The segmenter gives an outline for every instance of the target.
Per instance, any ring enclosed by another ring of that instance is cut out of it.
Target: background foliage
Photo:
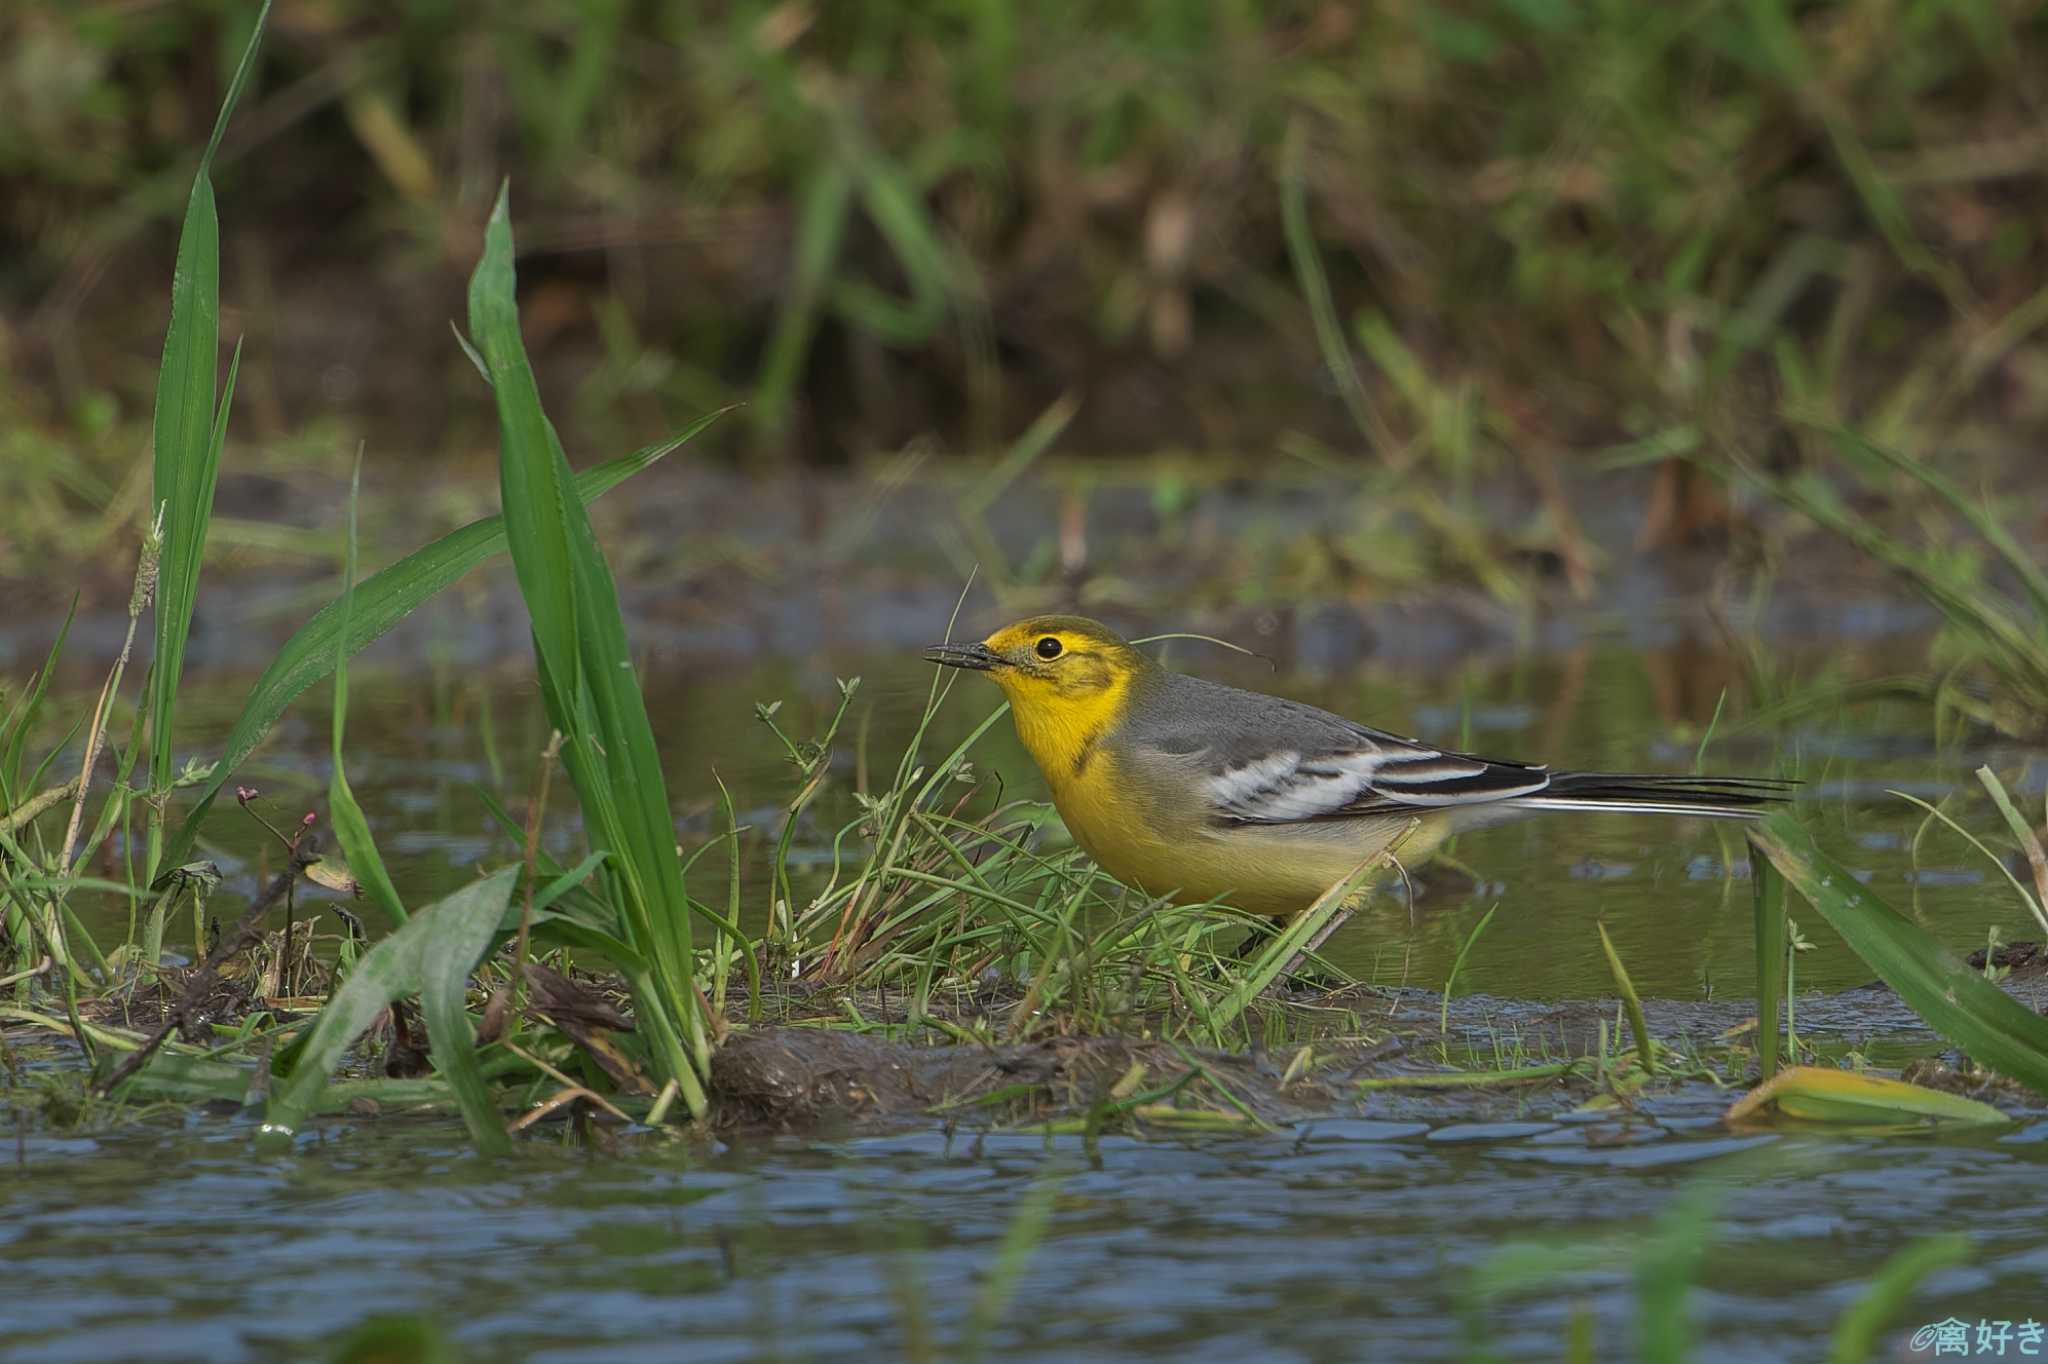
[[[1549,452],[1740,439],[1786,403],[1908,448],[2025,449],[2048,421],[2042,112],[2048,17],[2024,0],[1722,0],[1646,6],[1615,0],[1310,3],[961,0],[853,5],[553,0],[527,4],[309,0],[282,6],[215,178],[238,207],[225,246],[223,338],[262,337],[244,370],[245,433],[271,441],[336,422],[380,449],[477,449],[490,439],[446,333],[500,178],[520,194],[526,330],[571,444],[622,448],[736,397],[752,405],[716,439],[732,455],[843,459],[917,440],[978,451],[1013,436],[1061,394],[1081,400],[1065,449],[1265,452],[1290,435],[1393,458],[1428,452],[1468,475]],[[8,5],[0,14],[0,433],[21,469],[90,451],[40,496],[109,504],[148,405],[175,217],[248,17],[242,4],[93,3]],[[1292,176],[1368,401],[1349,415],[1320,353],[1281,205]]]

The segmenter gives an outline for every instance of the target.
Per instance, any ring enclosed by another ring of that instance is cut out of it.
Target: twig
[[[4,815],[0,815],[0,835],[12,835],[33,821],[47,810],[72,797],[77,790],[78,780],[74,778],[59,786],[50,788],[37,794]]]
[[[166,503],[159,506],[156,520],[145,534],[139,554],[129,610],[129,620],[123,646],[100,695],[90,725],[74,797],[74,803],[57,866],[60,874],[70,874],[71,858],[81,828],[87,790],[105,738],[105,728],[111,703],[118,690],[131,654],[140,616],[148,607],[157,586]]]
[[[525,969],[528,958],[541,828],[549,793],[553,769],[560,753],[564,735],[555,730],[542,753],[536,793],[530,802],[525,833],[524,862],[525,889],[515,951],[515,966],[512,977],[514,1017],[523,992]]]
[[[304,867],[313,860],[311,848],[304,857],[295,856],[292,865],[278,874],[237,923],[235,931],[218,946],[188,982],[186,990],[156,1030],[135,1051],[126,1056],[105,1081],[94,1083],[93,1092],[103,1098],[140,1069],[175,1029],[181,1027],[197,1003],[216,982],[220,967],[246,944],[257,939],[259,921],[291,889]]]
[[[506,1130],[515,1133],[521,1131],[563,1107],[578,1100],[587,1100],[596,1103],[630,1123],[631,1119],[609,1104],[594,1092],[581,1086],[572,1086],[557,1093],[513,1121]]]
[[[538,1109],[531,1111],[513,1124],[509,1130],[517,1131],[560,1104],[566,1097],[587,1097],[600,1107],[628,1124],[633,1121],[629,1116],[605,1099],[583,1087],[560,1070],[541,1058],[509,1041],[500,1044],[506,1049],[567,1087]]]
[[[47,973],[54,964],[54,959],[46,953],[40,962],[34,967],[0,978],[0,987],[6,987]]]

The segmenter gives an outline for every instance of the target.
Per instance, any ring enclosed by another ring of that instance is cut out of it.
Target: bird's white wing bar
[[[1510,799],[1543,791],[1550,785],[1550,775],[1544,768],[1494,762],[1464,755],[1414,751],[1386,755],[1373,778],[1373,792],[1403,805],[1446,806]]]
[[[1280,824],[1416,807],[1440,807],[1510,799],[1542,791],[1549,785],[1550,775],[1541,769],[1504,764],[1418,747],[1388,751],[1358,750],[1308,756],[1288,749],[1228,766],[1208,777],[1208,797],[1218,817],[1235,823]]]

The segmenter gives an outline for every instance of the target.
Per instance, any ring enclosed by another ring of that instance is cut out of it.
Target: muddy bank
[[[1280,1046],[1235,1053],[1150,1035],[1058,1036],[983,1046],[917,1030],[885,997],[863,993],[859,1007],[887,1036],[835,1028],[826,1022],[841,991],[807,991],[803,1007],[776,1009],[786,1021],[733,1031],[715,1054],[709,1089],[712,1128],[721,1134],[886,1132],[940,1125],[967,1131],[1028,1130],[1046,1133],[1254,1134],[1340,1117],[1427,1123],[1485,1123],[1572,1109],[1613,1088],[1598,1060],[1603,1025],[1613,1048],[1624,1046],[1614,1000],[1544,1003],[1473,994],[1445,1002],[1437,992],[1354,987],[1336,991],[1294,991],[1272,1003],[1289,1016],[1345,1020],[1347,1026],[1306,1029]],[[1916,1082],[1971,1095],[2013,1111],[2038,1111],[2038,1097],[1978,1070],[1942,1043],[1883,985],[1796,1000],[1801,1040],[1831,1057],[1878,1046]],[[1754,1079],[1752,1002],[1649,1000],[1644,1003],[1656,1042],[1682,1061],[1647,1089],[1633,1088],[1611,1118],[1679,1096],[1692,1108],[1728,1103]],[[289,1001],[264,999],[259,979],[242,976],[212,985],[178,1032],[187,1043],[204,1041],[212,1024],[232,1025],[258,1006],[289,1022]],[[344,1069],[355,1075],[414,1076],[428,1071],[424,1032],[401,1010],[372,1030],[375,1056]],[[95,1002],[85,1012],[96,1026],[145,1029],[168,1018],[178,997],[175,972],[161,986]],[[10,1023],[0,1037],[35,1070],[75,1070],[83,1058],[46,1030]],[[2003,985],[2031,1010],[2048,1011],[2048,971],[2029,959]],[[557,978],[553,1009],[624,998],[600,982]],[[1456,1068],[1485,1070],[1490,1059],[1529,1075],[1468,1085],[1437,1085]],[[603,1032],[633,1028],[629,1015],[606,1006],[594,1048],[616,1058]],[[16,1090],[7,1104],[24,1112],[74,1113]],[[955,1030],[1005,1001],[990,995],[946,1020]],[[419,1109],[358,1102],[348,1107],[352,1120]]]
[[[1482,1120],[1524,1111],[1533,1100],[1586,1100],[1601,1089],[1595,1058],[1603,1025],[1619,1040],[1616,1000],[1541,1003],[1475,995],[1444,1001],[1432,991],[1354,988],[1290,1000],[1368,1023],[1364,1032],[1306,1037],[1276,1049],[1237,1054],[1136,1037],[1061,1037],[1010,1045],[927,1044],[798,1025],[773,1026],[733,1035],[715,1057],[711,1086],[715,1124],[722,1129],[886,1128],[935,1119],[964,1126],[1011,1126],[1256,1129],[1339,1115]],[[1876,984],[1838,994],[1801,996],[1796,1003],[1802,1041],[1837,1055],[1877,1044],[1917,1052],[1914,1079],[2009,1106],[2036,1107],[2039,1101],[2019,1087],[1991,1079],[1945,1048],[1888,987]],[[1645,1001],[1656,1041],[1685,1054],[1742,1061],[1756,1021],[1753,1001]],[[1509,1067],[1578,1062],[1563,1073],[1507,1083],[1438,1089],[1406,1082],[1446,1073],[1446,1054],[1482,1064],[1490,1046],[1522,1058]],[[2048,972],[2032,971],[2007,979],[2007,990],[2035,1011],[2048,1010]],[[1740,1088],[1755,1074],[1729,1073],[1719,1080]]]

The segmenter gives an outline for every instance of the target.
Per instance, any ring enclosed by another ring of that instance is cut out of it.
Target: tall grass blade
[[[500,472],[508,541],[531,623],[543,693],[552,725],[564,735],[563,758],[579,797],[592,843],[610,852],[603,873],[627,941],[646,958],[650,970],[636,985],[637,1016],[668,1075],[678,1083],[693,1115],[704,1113],[702,1081],[709,1069],[709,1042],[697,1000],[689,902],[676,852],[673,819],[655,741],[632,665],[615,586],[573,482],[561,443],[545,414],[519,331],[508,189],[502,190],[487,226],[484,253],[471,279],[469,299],[472,337],[489,365],[500,428]]]
[[[1956,1230],[1909,1244],[1892,1255],[1879,1269],[1868,1290],[1837,1319],[1828,1358],[1831,1364],[1863,1364],[1879,1356],[1879,1338],[1887,1323],[1895,1317],[1909,1296],[1930,1273],[1969,1262],[1971,1253],[1969,1236]]]
[[[1957,586],[1939,567],[1882,528],[1845,507],[1833,490],[1813,474],[1783,479],[1743,468],[1741,475],[1755,486],[1856,547],[1861,553],[1903,575],[1954,626],[1979,641],[1989,663],[2033,696],[2048,696],[2048,643],[2007,611],[2010,600],[1985,591]]]
[[[20,781],[21,765],[28,736],[34,725],[51,678],[61,656],[76,615],[78,597],[75,592],[66,614],[48,651],[43,666],[33,677],[26,691],[18,697],[0,724],[0,804],[10,808],[31,794]]]
[[[356,883],[366,890],[394,927],[403,924],[408,917],[345,774],[344,741],[348,704],[346,643],[353,602],[357,560],[357,522],[362,454],[359,448],[353,473],[346,519],[343,584],[335,663],[329,799],[330,821]]]
[[[1757,1041],[1761,1079],[1769,1081],[1778,1071],[1782,1038],[1780,1031],[1788,973],[1789,927],[1785,903],[1785,880],[1767,858],[1753,858],[1752,880],[1757,981]]]
[[[1643,1364],[1687,1364],[1694,1336],[1688,1301],[1711,1237],[1711,1226],[1719,1201],[1718,1189],[1703,1185],[1679,1194],[1659,1217],[1634,1262],[1638,1306],[1639,1358]]]
[[[796,388],[824,305],[830,273],[837,258],[849,217],[855,180],[850,169],[836,156],[825,155],[806,182],[798,205],[795,253],[789,288],[756,383],[753,408],[756,429],[767,436],[780,435],[788,425]]]
[[[341,649],[351,657],[394,627],[421,604],[506,548],[506,533],[502,515],[478,520],[434,541],[357,584],[345,629],[340,598],[324,606],[279,649],[249,694],[208,780],[199,789],[199,799],[163,855],[164,865],[179,865],[187,858],[200,825],[216,795],[294,699],[330,672]],[[697,419],[676,436],[581,473],[575,480],[576,496],[587,504],[683,445],[729,408]]]
[[[1849,944],[1936,1032],[1967,1051],[1975,1060],[2048,1096],[2048,1023],[1970,968],[1963,960],[1857,882],[1851,873],[1819,850],[1810,833],[1788,815],[1775,812],[1748,834],[1752,843]]]
[[[987,1338],[1014,1298],[1023,1274],[1049,1226],[1064,1178],[1051,1172],[1040,1175],[1022,1196],[995,1254],[990,1270],[970,1308],[960,1344],[959,1358],[972,1361],[984,1357]]]
[[[1264,990],[1276,980],[1289,963],[1311,943],[1339,912],[1345,910],[1352,896],[1363,889],[1377,871],[1391,862],[1395,849],[1391,847],[1363,861],[1344,878],[1327,889],[1309,907],[1293,917],[1284,929],[1271,940],[1245,973],[1232,986],[1212,1012],[1210,1026],[1220,1030],[1236,1020]]]
[[[251,71],[271,6],[265,1],[222,102],[212,134],[195,174],[180,235],[168,323],[153,414],[152,512],[162,512],[164,545],[155,611],[153,657],[147,696],[150,750],[149,787],[153,796],[146,881],[154,877],[162,844],[162,801],[172,788],[174,710],[211,512],[233,376],[216,416],[219,333],[219,224],[210,174],[211,161]]]
[[[1640,999],[1603,923],[1595,923],[1605,958],[1622,1000],[1636,1050],[1638,1062],[1645,1071],[1655,1072],[1657,1068],[1653,1044]]]
[[[2029,864],[2035,885],[2035,895],[2027,898],[2024,887],[2018,887],[2038,923],[2048,931],[2048,855],[2032,825],[2018,810],[2002,782],[1988,765],[1979,766],[1976,772]]]
[[[456,1085],[473,1082],[480,1093],[483,1080],[474,1074],[474,1044],[464,1047],[458,1040],[472,1036],[450,1028],[445,1013],[450,981],[468,976],[500,923],[520,871],[516,864],[478,880],[423,911],[366,952],[321,1011],[285,1078],[275,1086],[266,1111],[267,1126],[294,1133],[319,1103],[321,1092],[351,1045],[393,1001],[421,992],[430,978],[436,980],[437,1003],[443,1008],[443,1026],[437,1030],[429,1015],[429,1030],[436,1062]],[[472,1117],[466,1101],[465,1119]]]
[[[1282,149],[1281,180],[1281,204],[1285,239],[1297,282],[1309,307],[1325,366],[1363,440],[1383,459],[1395,454],[1391,435],[1371,405],[1350,350],[1309,220],[1305,172],[1306,126],[1298,120],[1289,126]]]

